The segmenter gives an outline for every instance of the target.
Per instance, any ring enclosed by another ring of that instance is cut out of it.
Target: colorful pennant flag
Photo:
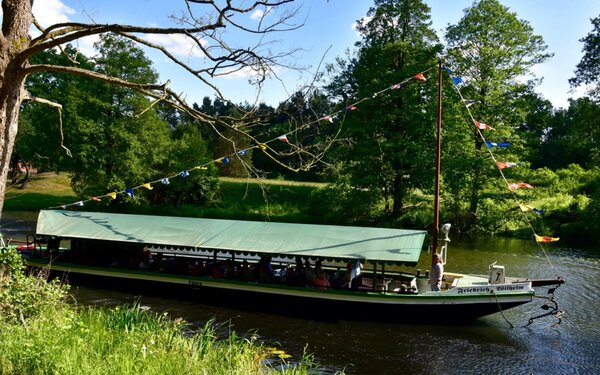
[[[343,109],[346,111],[353,111],[357,109],[357,107],[353,105],[349,105],[351,106],[347,106],[347,107]]]
[[[228,157],[225,157],[218,159],[214,162],[225,165],[229,164],[230,160]]]
[[[413,78],[420,81],[426,81],[426,78],[422,72],[418,73],[411,78]]]
[[[108,196],[114,200],[115,198],[116,200],[117,194],[116,192],[110,192],[112,193],[108,193],[107,196]]]
[[[543,215],[545,214],[545,211],[534,207],[529,205],[519,204],[519,208],[520,208],[522,212],[530,212],[530,211]]]
[[[189,176],[189,172],[186,170],[182,171],[178,174],[182,177],[187,177]]]
[[[164,178],[160,180],[161,183],[165,185],[169,185],[170,183],[170,182],[169,178]]]
[[[527,183],[523,182],[518,182],[520,183],[509,183],[508,186],[509,190],[513,191],[518,189],[520,188],[524,188],[533,189],[533,186]]]
[[[75,203],[75,205],[80,206],[84,206],[84,205],[83,201],[79,201]]]
[[[518,163],[512,162],[496,162],[498,168],[502,170],[506,168],[510,168],[514,167],[518,165]]]
[[[495,130],[494,128],[484,123],[477,121],[475,121],[475,124],[478,129],[483,130]]]
[[[289,143],[289,141],[287,137],[287,135],[283,134],[285,135],[281,135],[277,137],[277,139],[283,142],[288,143]]]
[[[473,105],[479,103],[475,100],[468,100],[464,99],[463,101],[466,107],[468,108],[472,106]]]
[[[463,81],[463,79],[462,78],[457,76],[458,77],[452,77],[452,80],[455,85],[458,85],[462,83]]]
[[[132,198],[135,198],[135,194],[133,189],[125,189],[125,193]]]
[[[509,142],[499,142],[501,143],[486,141],[486,145],[488,149],[494,147],[507,148],[511,146],[511,143]]]
[[[536,242],[539,243],[546,243],[555,242],[560,240],[560,238],[551,237],[547,236],[540,236],[536,234],[534,234]]]
[[[402,86],[402,84],[401,83],[397,83],[397,84],[392,85],[390,88],[394,90],[397,90],[401,88]]]
[[[238,152],[237,150],[237,155],[241,156],[245,156],[247,154],[247,150],[239,150]]]
[[[329,115],[325,116],[319,120],[329,121],[331,123],[335,122],[334,121],[332,116]]]
[[[101,200],[101,198],[97,196],[95,196],[91,198],[94,202],[95,201],[100,202]]]
[[[264,144],[260,144],[258,145],[259,147],[262,151],[266,151],[267,150],[267,146]]]
[[[153,188],[150,183],[146,183],[141,186],[148,190],[152,190]]]

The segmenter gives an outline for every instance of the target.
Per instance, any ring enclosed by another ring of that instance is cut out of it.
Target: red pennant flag
[[[527,183],[523,182],[518,182],[520,183],[509,183],[508,186],[509,190],[513,191],[518,189],[521,188],[526,188],[533,189],[533,186]]]
[[[478,129],[483,130],[495,130],[494,128],[484,123],[477,121],[475,121],[475,124]]]
[[[413,76],[414,79],[421,81],[426,81],[426,79],[423,73],[421,72]]]
[[[334,121],[332,116],[328,115],[329,116],[326,116],[320,119],[322,120],[329,121],[331,123],[335,122]]]
[[[496,163],[498,167],[498,168],[502,170],[506,168],[510,168],[515,166],[518,164],[514,162],[498,162]]]
[[[101,200],[102,199],[96,196],[92,197],[91,199],[94,201],[100,202]]]
[[[283,134],[285,135],[278,136],[277,139],[282,141],[286,143],[289,143],[289,141],[287,137],[287,135]]]
[[[541,243],[547,243],[559,241],[560,238],[551,237],[547,236],[539,236],[536,234],[535,233],[535,238],[536,242]]]

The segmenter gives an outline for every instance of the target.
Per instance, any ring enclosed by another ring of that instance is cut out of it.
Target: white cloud
[[[260,9],[256,9],[250,16],[250,18],[254,20],[260,20],[264,15],[264,11]]]
[[[145,37],[148,41],[166,48],[171,53],[176,56],[185,57],[200,57],[204,56],[200,48],[197,46],[195,41],[190,38],[180,34],[150,34]],[[200,41],[203,45],[206,43]]]
[[[61,0],[45,0],[41,1],[35,1],[33,7],[33,13],[36,19],[43,27],[47,27],[53,24],[60,23],[69,22],[70,20],[69,16],[75,14],[75,10],[66,5]]]

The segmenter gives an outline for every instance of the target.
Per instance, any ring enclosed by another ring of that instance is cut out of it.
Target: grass
[[[213,206],[194,206],[190,205],[176,206],[136,206],[132,205],[124,208],[130,213],[219,218],[223,219],[262,220],[266,218],[275,221],[300,222],[319,222],[319,218],[311,215],[308,209],[308,203],[312,193],[317,189],[327,185],[320,183],[307,183],[278,180],[259,180],[243,178],[229,178],[225,177],[220,179],[220,190],[221,202]],[[24,189],[11,188],[7,193],[4,207],[4,211],[19,212],[25,211],[36,212],[41,209],[73,203],[79,199],[72,190],[68,174],[43,173],[34,176]],[[107,209],[95,203],[89,203],[93,210]]]
[[[44,278],[24,275],[21,256],[14,248],[0,250],[0,341],[2,345],[0,352],[0,374],[254,374],[312,374],[321,372],[309,356],[290,360],[286,352],[270,350],[259,343],[256,335],[239,336],[233,332],[220,336],[214,322],[208,322],[200,329],[192,331],[187,323],[180,319],[171,319],[167,314],[157,315],[137,304],[109,308],[83,307],[67,303],[66,289],[56,283],[47,283]]]
[[[77,198],[70,185],[70,176],[65,173],[58,174],[54,173],[42,173],[33,176],[24,189],[13,187],[7,189],[4,206],[4,211],[36,211],[46,208],[74,202]]]

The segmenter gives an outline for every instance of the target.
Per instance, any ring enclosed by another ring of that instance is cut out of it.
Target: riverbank
[[[250,334],[239,336],[233,331],[224,336],[218,333],[218,328],[211,320],[199,329],[192,331],[183,319],[169,316],[166,312],[158,315],[148,308],[136,303],[127,306],[107,307],[84,307],[72,302],[68,292],[68,287],[55,281],[47,282],[43,275],[26,275],[21,256],[13,249],[1,249],[0,254],[0,340],[2,347],[0,354],[0,374],[40,373],[45,374],[187,374],[194,373],[217,374],[309,374],[319,370],[308,358],[292,358],[283,351],[266,348],[259,343],[256,335]]]
[[[68,174],[42,173],[32,177],[25,189],[10,188],[7,193],[3,213],[9,212],[12,218],[35,220],[39,210],[85,200],[85,211],[116,211],[126,213],[242,220],[341,225],[374,226],[413,229],[430,229],[433,220],[432,197],[416,190],[406,200],[406,209],[401,216],[396,217],[362,208],[360,199],[345,196],[337,187],[322,183],[299,182],[279,180],[261,180],[242,178],[219,178],[219,202],[205,205],[150,205],[133,202],[115,207],[106,202],[95,202],[86,197],[77,197],[71,188]],[[481,211],[476,225],[466,225],[466,218],[442,210],[442,220],[452,220],[454,235],[472,236],[479,235],[530,239],[532,225],[538,233],[561,238],[561,243],[578,246],[598,246],[600,239],[595,234],[599,223],[596,212],[598,208],[597,200],[589,198],[584,191],[578,190],[582,182],[572,182],[563,187],[565,191],[559,194],[550,187],[542,187],[536,190],[534,199],[528,202],[538,211],[527,214],[520,211],[512,199],[507,199],[505,192],[495,189],[486,192],[485,208]],[[445,208],[450,211],[457,205],[454,203]]]

